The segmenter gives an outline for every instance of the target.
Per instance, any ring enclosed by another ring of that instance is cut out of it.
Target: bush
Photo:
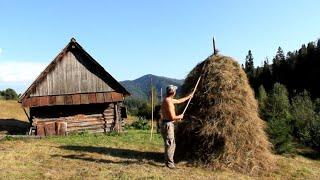
[[[143,118],[138,118],[140,119],[132,123],[129,127],[130,128],[132,128],[142,130],[147,130],[151,128],[150,125],[149,125],[147,120]]]
[[[318,149],[320,148],[320,117],[318,114],[312,123],[310,127],[311,146]]]
[[[290,152],[292,151],[291,121],[290,106],[287,89],[282,85],[277,82],[274,86],[266,104],[265,115],[268,125],[267,131],[269,135],[270,139],[274,146],[275,151],[279,154]]]
[[[134,116],[138,116],[137,115],[141,106],[145,103],[146,103],[145,101],[138,99],[131,98],[127,98],[126,100],[125,98],[124,105],[127,107],[128,111],[129,114]]]
[[[147,119],[151,119],[151,105],[148,103],[143,103],[139,108],[137,115],[139,118]]]

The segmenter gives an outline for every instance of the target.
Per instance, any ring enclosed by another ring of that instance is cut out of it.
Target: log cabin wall
[[[65,123],[65,134],[86,131],[95,133],[100,132],[108,132],[114,130],[121,130],[124,124],[119,112],[115,107],[121,105],[121,103],[107,103],[103,104],[97,104],[70,106],[60,106],[40,107],[36,107],[30,108],[30,114],[33,118],[33,124],[36,128],[37,135],[43,136],[44,135],[64,135],[60,132],[59,127],[61,123]],[[116,123],[120,121],[120,126]]]

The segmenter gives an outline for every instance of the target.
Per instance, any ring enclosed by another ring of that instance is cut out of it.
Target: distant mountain
[[[157,93],[160,98],[160,92],[162,87],[163,91],[163,95],[165,95],[165,88],[169,85],[171,84],[180,87],[183,83],[184,80],[175,79],[166,77],[158,76],[150,74],[148,74],[134,80],[128,80],[119,82],[131,93],[131,98],[140,99],[147,99],[149,95],[150,91],[150,80],[152,77],[152,82],[153,86],[157,89]]]

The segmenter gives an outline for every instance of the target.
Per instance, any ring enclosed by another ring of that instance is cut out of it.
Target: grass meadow
[[[13,138],[5,134],[11,133],[6,130],[5,121],[17,120],[25,124],[26,120],[24,113],[17,102],[11,101],[0,101],[1,136],[0,147],[0,179],[262,179],[319,179],[320,175],[320,158],[311,154],[307,154],[290,156],[276,156],[278,167],[272,172],[266,172],[266,174],[260,177],[252,177],[227,170],[214,170],[209,167],[198,166],[192,165],[187,162],[179,162],[176,170],[171,170],[165,167],[163,161],[163,143],[160,135],[157,133],[152,141],[149,140],[151,134],[146,130],[137,130],[131,129],[121,134],[111,133],[107,135],[101,134],[87,134],[89,133],[76,134],[64,137],[48,137],[39,139],[23,138]]]

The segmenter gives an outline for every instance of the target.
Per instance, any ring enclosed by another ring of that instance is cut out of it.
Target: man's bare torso
[[[162,103],[161,112],[162,110],[162,119],[170,120],[174,120],[173,117],[175,117],[175,107],[173,102],[173,98],[169,97],[166,97]]]

